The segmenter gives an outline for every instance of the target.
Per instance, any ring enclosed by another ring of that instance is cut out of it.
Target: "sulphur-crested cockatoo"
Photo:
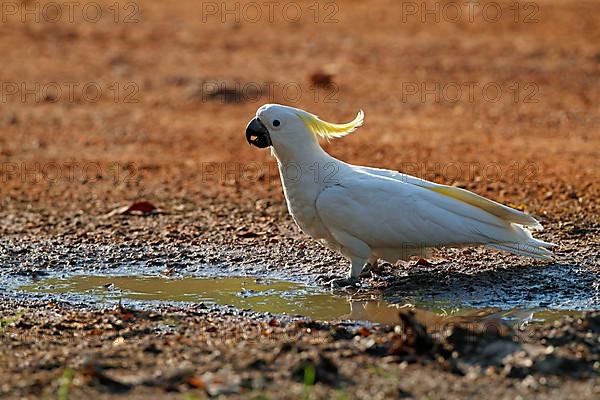
[[[401,260],[407,260],[412,256],[427,257],[432,249],[443,246],[460,247],[471,245],[482,245],[520,255],[549,260],[553,254],[548,250],[553,244],[533,238],[528,228],[542,229],[540,223],[531,216],[460,188],[438,184],[390,170],[351,165],[328,155],[319,144],[319,138],[329,139],[342,137],[352,132],[363,123],[364,113],[360,111],[353,121],[343,124],[329,123],[306,111],[282,105],[268,104],[259,108],[255,118],[247,125],[246,136],[249,143],[260,148],[271,147],[277,162],[288,209],[300,229],[315,239],[322,241],[329,248],[339,251],[351,261],[350,278],[357,278],[364,267],[383,259],[392,263]]]

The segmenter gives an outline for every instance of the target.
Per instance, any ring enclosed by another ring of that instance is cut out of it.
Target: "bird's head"
[[[318,144],[318,138],[322,137],[328,139],[342,137],[352,132],[363,124],[364,114],[361,110],[352,122],[342,124],[329,123],[320,119],[315,115],[300,109],[276,104],[266,104],[258,109],[255,118],[251,120],[246,129],[246,136],[248,143],[260,148],[273,147],[276,152],[289,152],[301,148]]]

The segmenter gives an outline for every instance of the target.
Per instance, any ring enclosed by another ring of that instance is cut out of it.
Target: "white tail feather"
[[[554,245],[549,243],[539,241],[543,244],[532,245],[530,244],[508,243],[486,244],[486,246],[500,250],[506,251],[515,254],[534,258],[544,260],[551,260],[554,254],[550,251],[544,247],[549,247]]]

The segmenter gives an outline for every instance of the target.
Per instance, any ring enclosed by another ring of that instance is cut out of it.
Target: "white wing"
[[[388,178],[429,189],[483,209],[492,214],[497,216],[502,219],[517,224],[530,227],[537,230],[542,230],[543,228],[539,222],[529,215],[486,198],[461,188],[439,184],[418,178],[395,171],[368,167],[354,167],[356,170],[379,176]]]
[[[505,219],[484,208],[477,206],[483,202],[489,209],[488,200],[466,191],[467,195],[463,194],[470,202],[445,193],[441,190],[433,190],[423,185],[374,174],[356,167],[353,173],[336,184],[324,189],[317,198],[316,207],[321,220],[335,236],[336,232],[360,239],[372,249],[411,248],[424,248],[444,246],[457,246],[471,244],[483,244],[521,254],[543,258],[552,254],[543,248],[551,245],[532,238],[529,232],[514,223],[512,212],[507,212],[512,219]],[[468,195],[476,196],[476,202]],[[417,181],[431,183],[412,178]]]

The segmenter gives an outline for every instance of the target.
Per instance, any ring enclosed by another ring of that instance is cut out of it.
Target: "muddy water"
[[[398,314],[401,309],[413,309],[432,324],[444,323],[452,320],[466,322],[492,318],[500,318],[517,323],[551,320],[574,312],[537,309],[517,309],[501,311],[495,308],[481,308],[463,307],[458,304],[431,303],[414,301],[392,303],[381,300],[357,300],[351,297],[339,296],[318,287],[305,286],[301,284],[271,279],[239,278],[200,278],[196,277],[180,278],[137,276],[93,276],[85,275],[66,278],[48,278],[21,286],[20,290],[32,293],[41,293],[62,296],[78,295],[96,302],[110,303],[128,300],[147,302],[178,302],[226,305],[254,311],[307,317],[319,320],[343,320],[366,321],[378,323],[398,323]]]

